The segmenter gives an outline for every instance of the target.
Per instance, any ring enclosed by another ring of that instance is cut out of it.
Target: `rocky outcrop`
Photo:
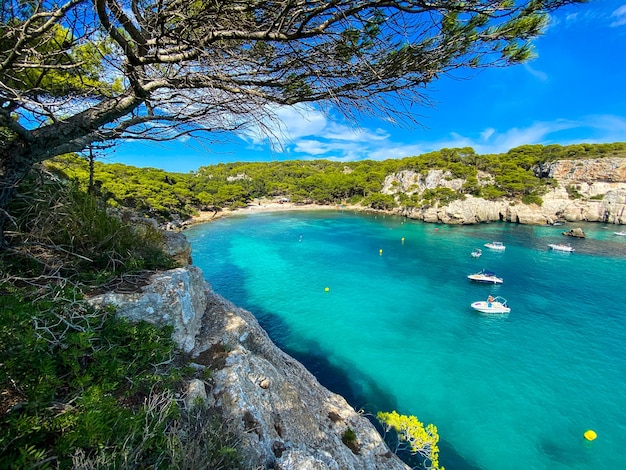
[[[191,247],[185,236],[181,232],[167,231],[162,231],[165,241],[165,252],[172,257],[175,263],[180,266],[185,266],[191,264],[192,260],[191,255]]]
[[[186,267],[156,273],[148,277],[146,286],[140,287],[138,291],[129,293],[119,292],[109,292],[92,297],[87,301],[95,307],[115,306],[118,317],[122,316],[134,321],[145,321],[158,326],[170,325],[174,327],[173,339],[180,349],[186,352],[194,350],[196,338],[200,330],[203,315],[207,305],[206,286],[201,270],[193,265]]]
[[[437,170],[430,170],[426,173],[417,172],[410,170],[405,170],[392,175],[387,176],[384,181],[381,191],[384,194],[394,194],[401,192],[409,195],[420,193],[426,189],[432,189],[440,187],[448,188],[457,191],[461,190],[465,180],[458,178],[453,178],[449,171]]]
[[[535,172],[537,176],[553,178],[563,184],[583,184],[593,185],[599,183],[622,183],[626,182],[626,159],[620,158],[604,158],[600,159],[572,160],[561,160],[544,164],[537,168]]]
[[[558,220],[572,222],[586,221],[619,224],[626,224],[626,159],[616,158],[607,158],[592,160],[564,160],[542,165],[536,169],[536,176],[554,178],[558,184],[542,197],[542,204],[525,204],[518,200],[507,199],[492,201],[470,196],[453,201],[446,205],[437,204],[423,207],[402,207],[396,212],[407,217],[427,222],[453,224],[471,224],[490,221],[505,221],[517,223],[542,225],[551,224]],[[382,193],[395,195],[402,193],[409,195],[418,194],[427,189],[446,188],[458,191],[463,187],[465,180],[453,177],[451,173],[440,170],[430,170],[426,173],[407,170],[388,176],[384,181]],[[478,172],[478,184],[489,184],[493,182],[489,174]]]
[[[174,326],[173,338],[180,348],[193,356],[196,367],[209,369],[211,379],[206,382],[195,380],[188,385],[186,403],[190,408],[202,401],[220,414],[225,424],[237,437],[247,468],[256,469],[271,468],[285,470],[345,470],[407,470],[407,466],[390,452],[377,430],[365,417],[356,411],[340,396],[325,389],[305,367],[276,347],[251,313],[237,307],[212,291],[197,267],[189,266],[151,275],[146,286],[133,293],[111,292],[93,297],[89,301],[96,306],[115,305],[118,314],[135,321],[144,320],[157,325],[170,325]],[[356,436],[356,441],[343,442],[343,435],[350,429]]]
[[[241,445],[249,468],[274,468],[284,470],[315,469],[373,469],[388,470],[408,468],[385,445],[380,435],[369,421],[350,406],[342,397],[327,390],[297,361],[275,346],[266,333],[250,313],[235,306],[213,292],[208,291],[209,302],[204,319],[204,324],[195,349],[196,362],[210,368],[212,372],[209,395],[210,405],[221,411],[223,418],[241,440]],[[352,450],[341,438],[349,428],[355,433],[357,440]]]
[[[576,228],[572,229],[568,230],[570,231],[562,232],[562,235],[567,236],[578,238],[585,238],[586,236],[584,232],[581,228]]]

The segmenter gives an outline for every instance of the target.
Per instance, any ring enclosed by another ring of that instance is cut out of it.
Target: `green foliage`
[[[39,14],[39,18],[30,20],[30,25],[26,27],[24,20],[16,18],[0,24],[0,51],[10,50],[9,44],[19,37],[21,28],[28,29],[40,28],[41,36],[34,35],[29,39],[21,43],[21,51],[13,50],[19,59],[30,63],[31,67],[4,67],[0,77],[4,85],[22,91],[28,96],[56,96],[63,97],[79,95],[96,96],[112,96],[122,90],[121,81],[103,78],[105,74],[105,63],[101,60],[112,52],[111,41],[105,37],[87,42],[79,42],[68,28],[55,23],[48,29],[44,24],[46,16]],[[22,2],[25,7],[32,2]]]
[[[354,454],[358,454],[360,450],[360,446],[358,442],[356,433],[351,428],[347,428],[342,435],[342,440],[343,444],[347,446]]]
[[[466,180],[457,195],[443,188],[437,188],[407,197],[400,192],[395,195],[403,207],[416,207],[438,203],[444,205],[467,194],[494,200],[504,197],[539,203],[541,197],[554,183],[552,179],[544,177],[538,170],[542,164],[559,159],[626,157],[626,143],[608,144],[584,144],[568,146],[523,145],[502,154],[477,155],[471,147],[447,148],[417,156],[379,161],[334,162],[329,160],[224,163],[199,168],[197,172],[188,174],[171,173],[151,168],[136,168],[119,164],[95,163],[95,177],[98,194],[115,207],[130,207],[152,217],[168,220],[178,217],[185,219],[199,210],[220,210],[226,208],[244,207],[255,198],[271,198],[288,197],[294,202],[329,204],[360,203],[369,208],[386,210],[397,207],[397,203],[380,194],[386,176],[410,169],[427,177],[430,170],[440,170],[448,173],[448,178],[458,178]],[[66,156],[49,163],[55,170],[77,180],[84,189],[88,180],[87,162],[75,156]]]
[[[506,192],[494,185],[487,185],[482,187],[479,194],[483,198],[489,200],[496,200],[506,195]]]
[[[33,174],[32,178],[14,201],[15,230],[11,232],[10,247],[1,253],[0,307],[0,468],[86,469],[189,468],[242,468],[233,437],[206,411],[182,409],[175,397],[180,392],[182,381],[195,372],[186,365],[187,358],[175,350],[171,337],[172,327],[157,327],[144,322],[135,323],[116,316],[112,309],[96,310],[82,300],[85,279],[96,285],[114,275],[171,266],[171,259],[163,253],[163,239],[149,226],[137,228],[109,215],[96,199],[79,190],[74,183],[53,180],[40,174]],[[197,373],[205,378],[209,372]]]
[[[8,273],[18,269],[23,273],[28,272],[34,276],[49,273],[56,270],[66,278],[92,283],[106,280],[112,276],[140,270],[173,267],[173,261],[164,251],[163,235],[151,226],[127,223],[109,213],[96,197],[79,190],[76,184],[56,180],[34,173],[19,189],[19,197],[15,198],[9,210],[19,216],[15,219],[16,229],[9,238],[11,244],[16,246],[15,250],[1,254]],[[48,256],[33,257],[31,251],[35,249],[47,252]]]
[[[397,206],[397,204],[393,196],[379,193],[374,193],[362,199],[362,204],[373,209],[384,210],[389,210]]]
[[[80,448],[88,454],[101,448],[122,447],[127,439],[150,439],[156,451],[164,429],[154,429],[152,436],[142,436],[148,408],[141,404],[150,393],[172,389],[181,376],[172,363],[173,345],[170,327],[158,329],[146,323],[131,323],[107,311],[95,311],[77,298],[77,292],[58,291],[43,299],[32,300],[19,290],[0,296],[0,361],[3,365],[0,377],[0,388],[14,399],[0,415],[0,422],[3,432],[0,436],[0,466],[4,468],[19,468],[19,462],[32,464],[52,456],[62,468],[69,468],[73,452]],[[177,408],[173,406],[166,411],[166,421],[177,417]]]
[[[535,204],[540,206],[544,203],[542,199],[539,195],[535,194],[525,194],[522,198],[522,202],[527,205],[531,204]]]
[[[565,188],[568,194],[569,198],[574,199],[579,199],[583,197],[576,186],[572,185],[567,185],[566,188]]]
[[[432,423],[425,426],[414,416],[399,415],[395,410],[391,412],[377,412],[377,418],[387,432],[394,430],[398,438],[398,445],[407,444],[409,452],[420,455],[424,460],[423,465],[427,468],[435,470],[444,470],[444,467],[439,466],[438,456],[439,452],[438,444],[439,438],[437,428]]]
[[[356,442],[356,434],[351,428],[347,428],[344,432],[342,436],[342,442],[344,442],[344,444]]]
[[[449,188],[443,187],[438,187],[440,188],[426,189],[422,192],[422,206],[426,205],[431,206],[437,204],[441,206],[447,205],[456,200],[463,199],[466,197],[462,194]]]

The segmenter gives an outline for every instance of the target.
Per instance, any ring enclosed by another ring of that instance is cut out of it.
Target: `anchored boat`
[[[503,279],[496,276],[496,273],[490,271],[482,270],[480,272],[466,276],[471,280],[477,282],[489,283],[498,284],[503,284]]]
[[[496,314],[501,314],[508,313],[512,310],[508,307],[507,300],[499,296],[495,297],[489,296],[488,300],[482,301],[477,301],[472,303],[471,307],[476,310],[483,313]]]

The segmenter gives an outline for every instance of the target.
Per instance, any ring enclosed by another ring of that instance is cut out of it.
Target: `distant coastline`
[[[215,212],[213,211],[201,211],[195,216],[185,222],[185,226],[190,226],[209,222],[226,217],[234,215],[244,215],[258,213],[264,213],[286,211],[309,211],[332,210],[347,210],[355,212],[383,212],[393,214],[393,211],[381,211],[356,205],[344,204],[330,204],[326,205],[311,203],[275,202],[277,201],[266,199],[260,199],[252,202],[245,207],[239,208],[232,210],[228,209]]]

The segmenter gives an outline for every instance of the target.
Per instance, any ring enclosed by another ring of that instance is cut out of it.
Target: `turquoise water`
[[[626,442],[626,238],[613,235],[615,228],[582,224],[542,227],[497,223],[468,226],[437,226],[399,218],[335,212],[285,212],[232,217],[189,229],[186,234],[193,247],[193,258],[215,290],[238,305],[252,312],[279,346],[305,364],[326,387],[345,396],[353,406],[372,412],[393,409],[437,425],[441,439],[440,463],[448,469],[626,469],[624,446]],[[484,315],[470,309],[470,302],[484,299],[490,294],[505,296],[512,310],[507,316]],[[471,283],[465,276],[484,268],[496,272],[505,282],[497,286]],[[559,233],[575,226],[583,227],[588,239],[566,239]],[[548,251],[547,243],[572,242],[575,254]],[[500,240],[508,247],[501,254],[482,247],[484,242]],[[599,437],[591,443],[582,438],[585,430],[594,429]],[[482,258],[474,259],[469,255],[474,248],[483,248]]]

